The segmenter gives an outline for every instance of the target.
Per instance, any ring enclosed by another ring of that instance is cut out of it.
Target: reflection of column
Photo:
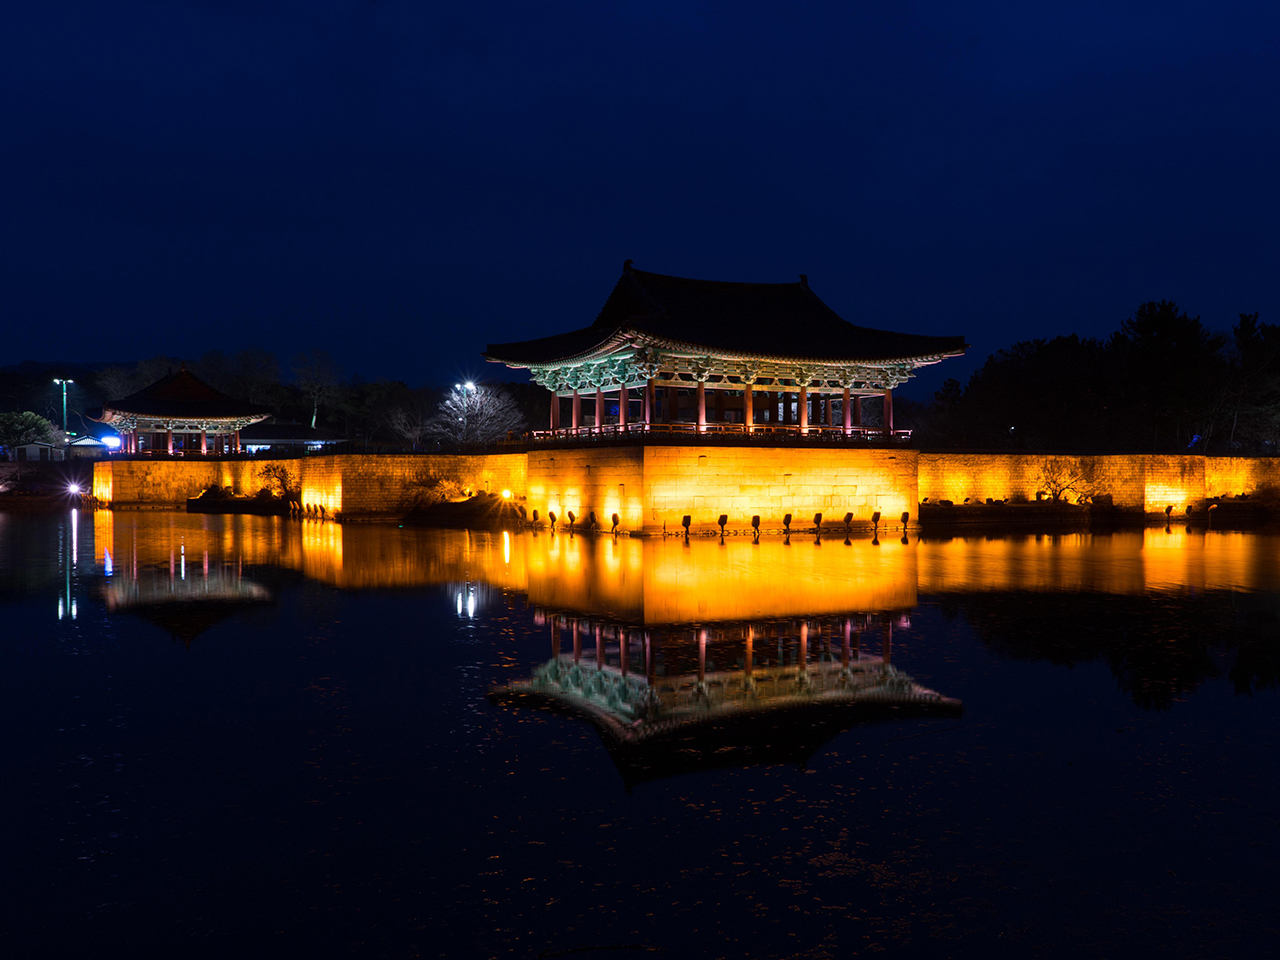
[[[598,623],[595,628],[596,654],[596,663],[598,671],[603,669],[606,660],[602,627]]]
[[[843,623],[843,638],[841,654],[841,662],[843,666],[848,667],[850,663],[850,657],[851,635],[852,630],[850,621],[846,618]]]
[[[560,655],[561,643],[559,624],[558,620],[554,616],[550,618],[551,627],[552,659],[556,659]]]
[[[892,621],[886,621],[882,658],[884,663],[889,665],[891,656],[892,636],[893,627],[892,626]]]
[[[651,683],[654,676],[654,640],[652,635],[646,630],[644,636],[645,673],[647,680]]]
[[[698,635],[698,679],[701,684],[705,679],[705,670],[706,652],[708,633],[707,629],[701,629]]]
[[[620,664],[621,673],[624,677],[628,674],[629,664],[629,638],[625,629],[619,628]]]
[[[745,674],[748,678],[751,677],[753,670],[753,658],[754,630],[752,626],[748,625],[746,634],[744,664],[745,666]]]
[[[801,622],[799,632],[799,653],[798,662],[803,672],[807,664],[809,626],[807,622]]]
[[[580,629],[578,621],[574,620],[571,627],[573,651],[573,659],[575,663],[579,663],[581,658],[581,640]]]

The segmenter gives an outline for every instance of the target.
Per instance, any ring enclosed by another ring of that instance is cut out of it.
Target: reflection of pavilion
[[[865,615],[818,621],[722,624],[713,629],[636,629],[617,624],[551,617],[553,657],[534,671],[533,678],[492,691],[493,702],[562,711],[587,719],[597,727],[628,785],[692,770],[757,763],[803,762],[830,738],[856,724],[890,718],[959,716],[962,704],[921,686],[890,664],[893,616],[882,620]],[[882,649],[876,657],[860,650],[863,634],[879,629]],[[571,637],[571,653],[560,652],[565,631]]]
[[[207,553],[197,562],[187,565],[185,552],[171,557],[169,569],[131,565],[113,573],[102,586],[102,594],[109,611],[137,615],[163,628],[175,638],[189,645],[197,636],[246,607],[269,602],[273,597],[263,585],[242,578],[239,565],[210,563]]]

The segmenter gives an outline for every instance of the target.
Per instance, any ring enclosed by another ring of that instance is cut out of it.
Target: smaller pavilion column
[[[743,398],[743,410],[744,430],[748,433],[752,432],[754,423],[753,394],[753,384],[749,382],[744,383]]]
[[[842,395],[842,408],[844,435],[849,436],[852,432],[852,411],[850,405],[850,388],[844,387]]]
[[[571,425],[573,430],[576,431],[581,427],[581,396],[575,387],[572,396],[572,404]]]
[[[603,385],[597,387],[596,393],[595,420],[595,428],[597,433],[601,432],[604,424],[604,394]]]
[[[208,456],[208,442],[207,427],[202,426],[201,433],[201,456]]]
[[[884,400],[883,417],[885,434],[886,438],[890,438],[894,429],[893,422],[893,417],[892,394],[891,389],[884,390]]]
[[[241,453],[241,443],[240,432],[237,428],[233,435],[234,453],[238,454]]]
[[[618,425],[620,432],[625,432],[628,418],[629,392],[628,387],[623,383],[619,389],[619,402]]]
[[[168,455],[172,456],[174,451],[173,438],[173,432],[170,426],[166,431],[166,446]]]
[[[554,432],[559,429],[559,413],[560,399],[559,395],[556,391],[552,391],[549,421],[549,429]]]
[[[651,425],[653,418],[655,395],[654,380],[651,378],[646,380],[644,391],[643,417],[646,428]]]
[[[800,386],[798,396],[799,428],[799,432],[803,435],[807,435],[809,426],[808,395],[808,388],[806,384]]]
[[[697,429],[699,433],[705,433],[706,424],[705,382],[701,380],[697,382],[696,392],[697,404]]]

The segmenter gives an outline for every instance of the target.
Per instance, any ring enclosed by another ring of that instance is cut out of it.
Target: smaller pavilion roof
[[[127,397],[109,400],[104,404],[101,416],[90,418],[102,422],[110,422],[118,415],[179,420],[260,420],[272,414],[269,408],[244,402],[221,392],[184,368]]]
[[[898,361],[963,354],[967,346],[962,336],[933,336],[894,332],[853,325],[838,315],[811,290],[804,275],[795,283],[747,283],[698,280],[636,270],[628,259],[621,276],[592,327],[533,340],[487,346],[486,358],[514,366],[551,364],[589,355],[627,338],[657,341],[718,354],[812,361]]]

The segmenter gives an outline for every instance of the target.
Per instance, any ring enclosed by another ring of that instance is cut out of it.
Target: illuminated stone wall
[[[122,508],[181,504],[213,484],[232,488],[236,495],[256,493],[263,485],[257,474],[266,465],[280,465],[289,470],[300,484],[303,503],[310,507],[324,506],[326,515],[353,518],[401,515],[414,507],[436,479],[451,479],[467,490],[499,492],[508,488],[516,498],[524,494],[527,459],[524,453],[482,456],[391,456],[333,455],[281,460],[124,459],[95,462],[93,492],[98,501]]]
[[[639,530],[645,523],[645,476],[646,460],[644,447],[603,446],[598,448],[534,450],[528,454],[527,507],[545,518],[551,510],[561,522],[567,522],[567,512],[573,512],[580,522],[585,522],[591,512],[595,512],[599,524],[609,529],[613,512],[619,514],[621,528],[628,530]]]
[[[1037,492],[1046,490],[1045,474],[1053,460],[1064,470],[1087,478],[1085,485],[1100,494],[1110,494],[1117,508],[1161,514],[1169,506],[1179,513],[1210,496],[1253,494],[1266,487],[1280,488],[1280,460],[1267,458],[1207,457],[1196,455],[1101,455],[1097,456],[941,453],[919,454],[919,495],[934,502],[945,499],[961,505],[967,497],[980,503],[990,498],[1035,501]]]

